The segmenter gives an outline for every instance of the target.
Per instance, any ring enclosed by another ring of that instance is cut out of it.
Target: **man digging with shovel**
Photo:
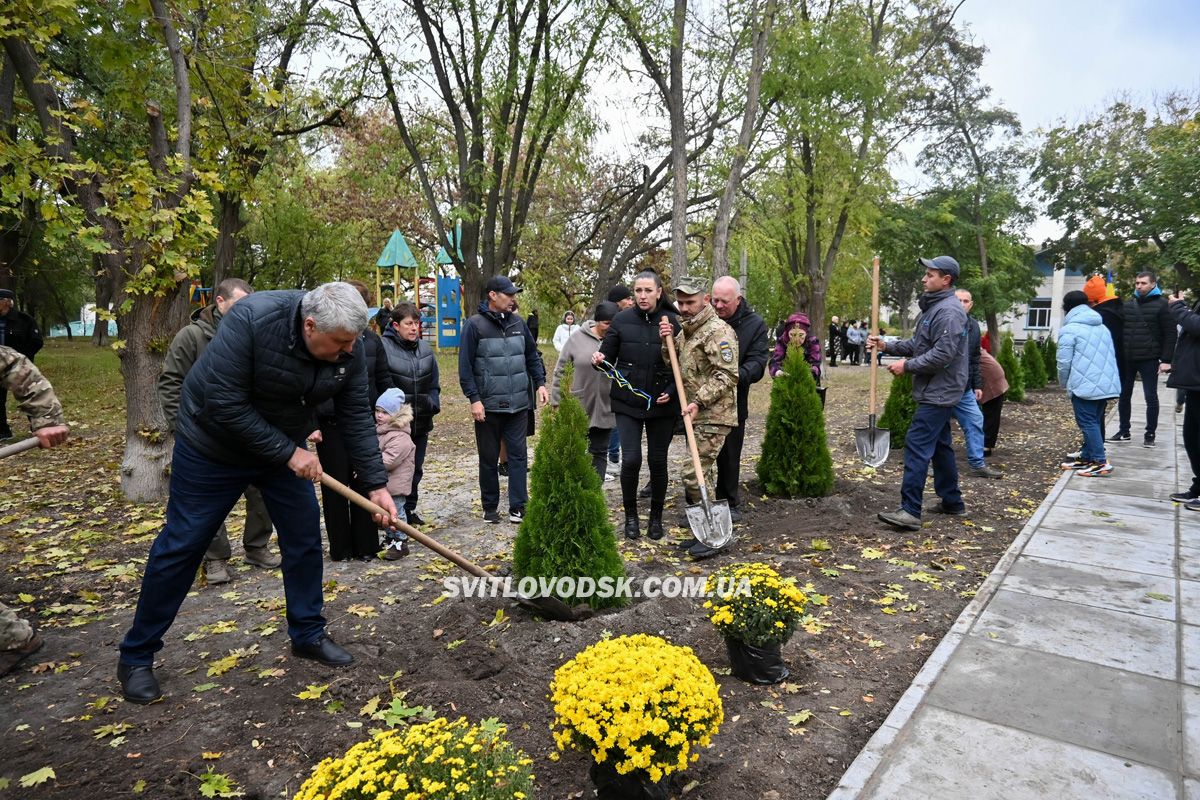
[[[868,341],[881,352],[889,352],[902,357],[887,367],[894,375],[913,374],[913,395],[918,407],[905,439],[904,466],[900,510],[878,513],[880,520],[901,529],[920,530],[924,485],[932,462],[935,491],[942,501],[933,509],[940,513],[960,515],[965,513],[952,443],[950,420],[968,385],[967,316],[953,289],[960,272],[958,262],[950,256],[939,256],[933,259],[918,259],[926,269],[922,280],[924,291],[918,302],[921,312],[916,321],[913,338],[888,344],[876,333]]]
[[[676,304],[680,314],[681,330],[675,340],[682,387],[688,402],[681,412],[692,424],[699,464],[706,487],[713,486],[714,465],[727,435],[738,423],[736,401],[738,378],[738,341],[732,329],[718,317],[706,292],[707,280],[685,276],[676,283]],[[683,468],[686,505],[693,506],[707,500],[702,493],[693,459],[689,457]],[[717,555],[726,546],[712,547],[693,536],[679,545],[693,558],[702,559]],[[664,318],[660,323],[664,359],[674,360],[670,341],[673,333],[670,323]],[[723,515],[727,526],[729,518],[727,506]],[[721,515],[709,513],[710,520]]]

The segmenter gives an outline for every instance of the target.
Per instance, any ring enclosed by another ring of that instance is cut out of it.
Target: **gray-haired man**
[[[375,435],[363,350],[355,346],[368,322],[367,307],[357,289],[344,283],[329,283],[310,291],[267,291],[248,296],[230,310],[205,353],[185,378],[176,432],[166,524],[151,547],[133,623],[122,642],[118,675],[125,699],[144,705],[162,696],[151,665],[187,593],[206,550],[221,523],[249,484],[258,487],[280,535],[288,630],[294,654],[332,666],[350,665],[354,658],[326,635],[323,610],[320,514],[312,482],[323,472],[318,458],[304,447],[316,405],[331,398],[350,457],[362,485],[389,516],[375,519],[383,527],[396,515]]]

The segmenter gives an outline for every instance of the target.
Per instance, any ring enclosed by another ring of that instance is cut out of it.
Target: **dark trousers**
[[[609,428],[589,427],[588,432],[588,451],[592,458],[592,464],[603,484],[607,473],[607,464],[611,439],[616,429]]]
[[[339,494],[322,486],[321,494],[330,559],[336,561],[373,556],[380,550],[378,528],[370,513],[352,504]],[[361,494],[367,494],[367,490],[353,476],[353,468],[340,429],[333,423],[321,423],[322,442],[316,447],[323,471]]]
[[[422,433],[411,435],[415,448],[415,465],[410,494],[406,496],[405,507],[406,516],[415,511],[419,497],[419,485],[423,475],[423,463],[427,453],[430,431],[426,430]]]
[[[740,503],[740,461],[744,443],[745,419],[741,418],[737,426],[729,429],[716,461],[717,474],[715,490],[716,499],[726,499],[730,508],[737,508]]]
[[[1190,487],[1190,492],[1200,496],[1200,391],[1194,391],[1188,390],[1186,394],[1182,434],[1184,446],[1193,475]]]
[[[619,434],[615,426],[611,431],[609,449],[608,453],[609,459],[612,463],[618,463],[620,455],[620,443]]]
[[[1002,410],[1006,396],[1002,394],[980,405],[984,420],[983,424],[984,436],[984,449],[989,451],[995,448],[1000,427]]]
[[[475,433],[479,463],[479,479],[483,511],[496,511],[499,503],[499,481],[498,464],[501,440],[505,441],[508,458],[508,497],[510,510],[523,510],[527,501],[527,460],[526,439],[528,424],[528,412],[504,413],[487,411],[484,422],[475,422]]]
[[[8,422],[7,411],[7,401],[8,393],[6,389],[0,387],[0,433],[6,433],[11,435],[11,429]]]
[[[932,463],[935,491],[947,508],[956,509],[964,506],[959,487],[957,467],[953,448],[950,422],[953,417],[954,407],[943,407],[926,404],[919,404],[905,438],[904,469],[902,484],[902,508],[915,517],[921,517],[924,487],[929,468]]]
[[[271,520],[261,494],[255,487],[251,486],[245,490],[246,514],[242,538],[244,550],[261,549],[268,546],[272,532]],[[207,550],[205,556],[206,561],[211,560],[224,561],[231,557],[232,551],[226,525],[223,521]]]
[[[1120,370],[1121,392],[1118,404],[1119,423],[1119,433],[1129,433],[1131,425],[1131,403],[1135,380],[1135,376],[1140,374],[1146,406],[1146,434],[1153,437],[1156,431],[1159,413],[1158,386],[1158,360],[1146,360],[1135,362],[1125,362]]]
[[[616,417],[622,452],[621,473],[621,484],[623,508],[627,516],[637,514],[638,484],[642,461],[642,434],[645,430],[651,490],[651,516],[661,517],[668,481],[667,469],[668,453],[675,425],[675,417],[661,417],[642,419],[617,412]]]
[[[312,483],[293,474],[286,466],[228,465],[210,460],[193,449],[184,439],[175,440],[165,525],[150,549],[133,622],[120,646],[122,664],[151,665],[191,586],[205,552],[216,531],[248,484],[259,488],[279,535],[289,637],[294,643],[309,644],[324,633],[320,512]]]

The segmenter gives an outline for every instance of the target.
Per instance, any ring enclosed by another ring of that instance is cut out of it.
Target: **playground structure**
[[[440,248],[436,258],[435,276],[420,275],[421,267],[401,232],[396,228],[376,263],[375,297],[382,302],[383,290],[386,285],[383,281],[384,270],[391,269],[391,287],[394,300],[398,299],[398,294],[402,269],[413,269],[414,303],[421,312],[421,337],[429,340],[437,347],[458,347],[462,321],[461,282],[459,277],[440,274],[443,267],[454,263],[444,248]],[[450,237],[457,247],[457,230]]]

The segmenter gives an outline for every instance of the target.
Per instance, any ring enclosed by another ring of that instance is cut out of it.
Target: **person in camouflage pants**
[[[676,283],[676,304],[680,312],[681,329],[675,340],[681,375],[689,405],[681,412],[691,417],[699,457],[707,487],[714,487],[714,467],[727,435],[737,424],[736,392],[738,380],[738,341],[732,329],[716,315],[707,292],[707,280],[685,276]],[[689,453],[683,468],[685,499],[689,505],[700,502],[699,485]],[[693,538],[681,544],[693,558],[706,558],[717,554],[719,550],[707,547]],[[673,334],[669,324],[660,324],[660,335],[665,339]],[[669,360],[665,340],[663,360]]]
[[[61,406],[49,382],[28,358],[12,348],[0,346],[0,386],[14,395],[23,411],[29,418],[32,429],[42,448],[53,447],[65,441],[69,431],[64,421]],[[43,641],[33,630],[29,623],[19,617],[15,611],[0,603],[0,675],[7,673],[23,659],[41,648]]]

